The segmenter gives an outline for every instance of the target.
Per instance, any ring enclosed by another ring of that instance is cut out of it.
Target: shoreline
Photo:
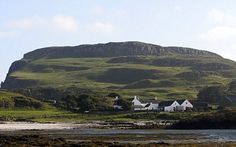
[[[236,145],[236,142],[211,142],[197,143],[199,142],[191,143],[168,143],[163,141],[151,142],[134,142],[136,141],[130,142],[108,141],[100,140],[94,139],[96,140],[91,140],[91,138],[86,138],[89,140],[78,140],[76,141],[72,140],[68,140],[60,137],[58,138],[53,138],[49,136],[31,135],[26,135],[24,136],[0,136],[0,144],[4,146],[68,146],[66,147],[75,146],[86,146],[90,147],[95,146],[110,146],[131,147],[137,147],[135,146],[144,147],[148,147],[152,146],[155,147],[163,147],[170,146],[183,147],[181,146],[190,147],[203,147],[201,146],[208,147],[217,146],[232,147]]]
[[[173,127],[177,121],[173,120],[172,121],[168,120],[168,121],[163,120],[155,121],[102,121],[98,120],[100,121],[91,121],[71,122],[57,122],[53,121],[43,122],[21,121],[0,121],[0,130],[4,131],[25,130],[52,130],[59,129],[57,130],[68,129],[84,128],[99,129],[132,129],[142,129],[171,130],[225,130],[236,129],[234,128],[188,128],[190,127],[175,128]]]
[[[175,146],[198,147],[205,146],[209,147],[214,146],[227,146],[231,147],[236,146],[236,130],[180,130],[158,129],[143,129],[139,128],[137,129],[124,127],[124,125],[129,125],[134,123],[118,123],[115,128],[113,122],[113,127],[109,126],[110,125],[106,126],[108,122],[101,121],[97,121],[92,123],[70,123],[50,122],[46,123],[24,122],[0,122],[0,144],[4,146],[21,146],[25,145],[44,146],[111,146],[127,146],[131,147],[138,146],[142,147],[147,146]],[[143,125],[146,123],[138,123],[139,125]],[[3,127],[4,126],[9,129],[4,130]]]
[[[173,124],[169,120],[168,122],[164,121],[125,121],[127,122],[121,121],[120,122],[114,121],[97,121],[77,122],[40,122],[20,121],[1,121],[0,124],[0,130],[10,130],[8,131],[15,130],[22,130],[49,129],[49,130],[54,129],[66,129],[81,128],[85,128],[104,129],[165,129]]]

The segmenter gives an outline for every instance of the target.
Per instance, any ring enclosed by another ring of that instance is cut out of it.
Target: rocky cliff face
[[[26,65],[27,65],[27,62],[24,60],[20,60],[13,62],[9,70],[8,74],[10,74],[16,71],[21,69],[22,68]]]
[[[28,59],[33,60],[38,59],[43,57],[50,58],[56,58],[77,57],[108,57],[127,56],[144,55],[144,56],[148,55],[159,56],[176,54],[179,55],[189,55],[194,56],[203,55],[207,55],[219,57],[218,55],[207,51],[198,50],[189,48],[177,47],[164,47],[157,45],[149,44],[138,42],[119,42],[115,43],[100,44],[90,45],[83,45],[71,47],[52,47],[39,49],[24,55],[24,59]]]

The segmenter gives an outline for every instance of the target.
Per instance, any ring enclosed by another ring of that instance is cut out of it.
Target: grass
[[[3,121],[23,121],[44,122],[80,122],[101,121],[116,121],[120,122],[121,121],[125,122],[134,121],[140,121],[161,120],[183,120],[202,115],[208,115],[210,116],[217,112],[216,111],[204,112],[177,112],[173,113],[165,112],[95,112],[86,114],[78,113],[73,113],[68,111],[62,110],[53,107],[49,107],[51,108],[39,110],[31,109],[0,109],[0,120]],[[232,110],[230,111],[234,111],[236,110]]]
[[[149,62],[141,64],[139,63],[136,64],[132,63],[107,63],[111,58],[71,58],[49,59],[44,58],[36,60],[31,61],[28,66],[26,66],[22,69],[11,74],[10,76],[15,77],[18,79],[30,80],[34,80],[39,81],[39,85],[34,86],[49,87],[65,89],[69,87],[75,87],[84,89],[88,89],[102,94],[109,92],[117,92],[121,94],[125,97],[129,98],[135,95],[139,95],[145,97],[156,97],[160,100],[173,97],[196,97],[197,91],[202,87],[209,85],[221,84],[225,84],[229,83],[232,78],[236,76],[235,69],[224,71],[215,71],[216,75],[211,75],[205,76],[200,79],[194,79],[190,81],[175,76],[181,73],[193,71],[190,66],[177,67],[159,66],[155,66],[151,64],[152,61],[158,59],[158,58],[163,59],[167,58],[180,59],[186,60],[187,63],[189,59],[190,61],[195,60],[200,63],[204,63],[221,62],[229,65],[235,67],[235,63],[231,61],[220,58],[204,57],[189,57],[173,56],[161,57],[147,56],[143,58]],[[113,81],[109,80],[109,76],[112,77],[112,71],[107,76],[106,72],[112,69],[128,69],[126,71],[130,70],[130,73],[123,74],[123,77],[129,79],[133,77],[140,76],[136,74],[142,74],[143,72],[136,73],[135,70],[150,71],[147,73],[153,76],[151,77],[141,76],[141,79],[138,79],[134,82],[138,82],[140,80],[149,80],[154,83],[157,83],[155,87],[148,87],[144,85],[142,88],[132,88],[134,89],[123,88],[133,82],[123,83],[119,81]],[[53,68],[53,66],[68,67],[84,67],[88,69],[82,70],[67,71],[67,70]],[[43,70],[39,71],[33,71],[31,67],[34,66],[38,66],[38,65],[46,67],[52,69],[48,71]],[[173,83],[175,87],[168,87],[168,85],[157,84],[163,81],[169,81]],[[89,78],[91,77],[102,77],[102,80],[96,80],[96,78]],[[227,72],[230,76],[224,76],[223,72]],[[165,91],[161,92],[158,91],[165,89]],[[151,74],[149,72],[154,72],[152,71],[157,71]]]
[[[102,114],[88,114],[74,113],[54,108],[55,109],[50,108],[52,109],[41,110],[25,109],[0,109],[0,120],[5,121],[25,121],[44,122],[81,122],[98,120],[102,120],[107,121],[105,120],[122,121],[120,120],[126,121],[130,119],[123,116],[126,116],[126,114]]]
[[[5,91],[1,90],[0,93],[0,99],[7,98],[5,99],[9,99],[14,96],[22,96],[22,95],[17,93]]]

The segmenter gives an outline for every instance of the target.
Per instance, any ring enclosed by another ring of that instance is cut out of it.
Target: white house
[[[145,107],[146,106],[138,105],[133,105],[133,110],[136,111],[141,111],[146,110]]]
[[[145,106],[147,104],[142,104],[140,101],[138,96],[134,96],[134,100],[133,98],[132,103],[134,106],[139,105]]]
[[[182,106],[184,111],[191,109],[193,109],[193,104],[189,101],[186,99],[184,100],[177,100],[177,101],[180,105],[181,106]]]
[[[179,106],[181,105],[176,101],[163,101],[159,103],[159,105],[158,110],[163,111],[170,112],[179,111],[177,110],[181,108]]]
[[[132,101],[132,105],[134,110],[136,111],[141,110],[145,110],[145,105],[146,107],[147,103],[141,103],[141,101],[140,101],[138,96],[134,96],[134,99]]]
[[[140,100],[140,98],[136,96],[135,96],[133,100],[132,99],[132,104],[133,108],[135,111],[150,110],[156,110],[169,112],[180,111],[185,111],[191,109],[193,109],[193,104],[189,101],[187,99],[181,100],[163,101],[159,103],[154,99],[144,100]]]
[[[138,98],[140,97],[135,96],[133,100],[132,101],[133,108],[135,111],[142,110],[158,110],[158,104],[156,100],[145,100],[143,101],[142,99],[142,101]]]
[[[150,102],[152,103],[147,104],[145,108],[147,109],[145,110],[158,110],[159,103],[158,105],[158,103],[154,103]]]

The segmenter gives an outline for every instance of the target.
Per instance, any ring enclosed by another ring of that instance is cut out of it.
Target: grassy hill
[[[29,97],[24,96],[18,93],[11,92],[5,91],[0,91],[0,109],[6,109],[4,108],[11,109],[42,109],[47,107],[47,105],[40,101]]]
[[[6,89],[47,88],[51,88],[63,91],[67,89],[75,89],[75,91],[86,90],[101,94],[106,94],[111,92],[115,92],[127,97],[137,95],[145,97],[156,97],[159,99],[171,99],[177,97],[195,97],[199,89],[205,86],[216,85],[222,84],[226,85],[232,81],[236,76],[236,63],[230,60],[225,59],[215,53],[187,48],[175,47],[166,47],[138,42],[123,42],[119,43],[114,43],[90,45],[84,45],[72,47],[54,47],[39,49],[24,55],[24,58],[13,63],[10,69],[7,77],[2,87]]]

